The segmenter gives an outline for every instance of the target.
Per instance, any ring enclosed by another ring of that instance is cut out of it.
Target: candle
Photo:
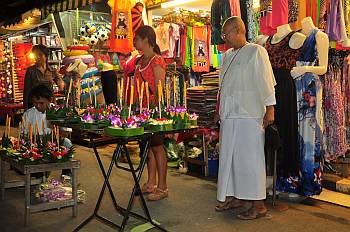
[[[174,92],[173,96],[174,94],[173,98],[174,96],[173,102],[174,100],[174,104],[172,104],[176,107],[177,106],[176,95],[177,89],[176,82],[176,78],[174,75],[173,80],[174,90]]]
[[[39,132],[38,120],[36,119],[35,129],[34,138],[34,143],[36,143],[37,139],[37,134],[38,136]]]
[[[6,120],[5,131],[5,136],[8,136],[8,113],[6,116]]]
[[[162,111],[161,108],[161,82],[159,79],[158,88],[158,100],[159,110],[160,118],[162,118],[161,111]]]
[[[19,126],[18,139],[18,143],[20,141],[21,131],[21,126],[22,128],[21,122],[19,122]]]
[[[32,123],[28,122],[29,136],[31,146],[32,144],[32,129],[31,124]]]
[[[170,105],[170,99],[169,96],[170,98],[169,93],[169,85],[166,85],[166,106],[169,107]]]
[[[91,81],[89,77],[88,79],[88,85],[89,95],[90,105],[92,105],[92,98],[91,94],[90,81]]]
[[[95,78],[96,77],[92,76],[93,86],[94,100],[94,104],[96,109],[97,107],[97,98],[96,93],[95,82]]]
[[[160,85],[161,97],[161,102],[164,106],[165,104],[165,102],[163,90],[163,85]]]
[[[117,98],[120,103],[120,97],[121,91],[120,86],[120,82],[117,78]]]
[[[187,84],[185,80],[184,83],[184,92],[183,96],[184,94],[183,103],[185,108],[187,108]]]
[[[149,87],[148,82],[145,83],[146,93],[147,106],[147,110],[149,110]]]
[[[9,117],[8,122],[8,136],[10,136],[11,124],[11,117]]]
[[[80,80],[79,78],[77,85],[78,89],[77,90],[77,101],[79,109],[81,108],[81,92],[82,92]]]
[[[72,87],[72,77],[70,80],[68,93],[67,96],[66,103],[66,107],[68,107],[69,99],[71,93]]]
[[[130,104],[129,109],[129,119],[131,115],[131,110],[133,102],[134,90],[134,85],[131,85],[131,91],[130,98],[130,102],[129,106]]]
[[[46,134],[45,133],[45,122],[43,117],[42,122],[42,135]]]
[[[22,115],[22,126],[25,127],[26,123],[24,115]]]
[[[119,83],[120,93],[119,95],[120,107],[122,107],[123,99],[123,80],[121,79]]]
[[[55,129],[54,127],[51,131],[51,141],[53,144],[54,140],[54,129]]]
[[[140,104],[140,112],[142,112],[143,103],[143,99],[144,87],[144,83],[142,80],[141,89]]]
[[[60,139],[59,135],[60,137],[59,133],[59,129],[57,126],[57,134],[56,132],[57,139],[57,143],[58,151],[59,151],[60,144],[59,139]]]
[[[128,99],[127,100],[128,95],[129,83],[129,77],[127,77],[126,85],[125,94],[125,103],[126,103]]]
[[[120,98],[123,99],[124,93],[124,80],[123,76],[120,80],[120,85],[121,91]],[[121,103],[121,107],[122,105],[122,100],[120,101]]]
[[[137,92],[139,100],[139,104],[140,102],[140,86],[139,81],[140,80],[136,79],[137,85]]]

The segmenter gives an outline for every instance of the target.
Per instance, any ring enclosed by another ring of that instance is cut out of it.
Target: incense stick
[[[89,77],[88,79],[88,83],[89,97],[91,107],[92,105],[92,101],[91,90],[90,83],[91,81]]]
[[[5,137],[8,136],[8,113],[6,116],[5,130]]]
[[[142,80],[141,89],[140,104],[140,114],[142,112],[143,104],[143,99],[144,87],[144,83]]]
[[[11,125],[11,117],[9,117],[8,122],[8,137],[10,137]]]
[[[68,93],[67,96],[66,102],[66,106],[68,109],[68,105],[71,92],[72,88],[72,77],[70,80]]]
[[[149,110],[149,87],[148,82],[145,83],[146,93],[147,106],[147,110]]]
[[[42,133],[43,137],[45,133],[45,122],[43,117],[42,119]]]
[[[133,102],[134,92],[134,85],[131,85],[130,101],[129,106],[129,111],[128,118],[130,118],[131,114],[131,110]]]
[[[159,79],[158,88],[158,100],[159,110],[160,118],[162,118],[162,114],[160,113],[162,113],[161,106],[161,82]]]
[[[18,141],[20,141],[21,133],[21,127],[22,125],[21,124],[23,123],[19,122],[19,128],[18,137]]]
[[[127,80],[125,92],[125,103],[127,104],[128,93],[129,85],[129,77],[127,77]]]

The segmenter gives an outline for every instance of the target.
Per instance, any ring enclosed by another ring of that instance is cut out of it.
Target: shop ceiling
[[[46,5],[51,4],[57,2],[59,2],[59,0],[0,0],[0,23],[6,20],[9,20],[14,18],[19,17],[24,13],[35,8],[40,8]]]
[[[170,8],[171,9],[175,8],[179,8],[191,11],[196,11],[201,10],[206,11],[210,11],[213,0],[195,0],[193,1],[182,1],[185,3],[182,3],[173,7]],[[166,14],[169,13],[169,8],[163,8],[160,7],[152,8],[152,15],[155,16],[161,16]]]

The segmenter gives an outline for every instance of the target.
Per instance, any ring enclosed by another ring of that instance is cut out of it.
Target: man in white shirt
[[[52,132],[48,125],[46,118],[46,110],[50,108],[49,107],[53,99],[53,95],[52,92],[47,86],[43,85],[39,85],[35,87],[34,87],[30,94],[30,97],[32,102],[34,106],[26,111],[25,111],[24,115],[24,119],[26,123],[26,125],[24,125],[24,134],[28,134],[29,130],[28,125],[29,122],[32,128],[32,131],[35,131],[36,124],[38,124],[38,127],[40,136],[44,134],[48,134]],[[42,128],[42,122],[44,122],[44,128]]]
[[[247,43],[245,35],[246,31],[243,21],[238,17],[231,17],[223,24],[222,37],[226,44],[230,49],[223,55],[223,62],[220,71],[220,100],[219,113],[216,117],[216,119],[220,118],[220,145],[219,168],[217,199],[220,203],[216,207],[217,212],[229,209],[241,207],[248,202],[252,202],[252,207],[247,211],[237,217],[244,220],[254,219],[265,216],[267,211],[264,202],[266,195],[266,179],[264,145],[264,128],[268,125],[273,123],[274,119],[274,105],[276,104],[274,87],[276,83],[274,77],[268,55],[265,49],[259,45]]]
[[[48,110],[53,99],[53,93],[51,89],[45,85],[38,85],[32,89],[29,96],[30,96],[31,102],[35,106],[25,111],[24,116],[24,121],[27,123],[24,126],[24,133],[28,135],[29,129],[28,125],[30,124],[33,132],[38,124],[39,135],[41,136],[45,134],[50,134],[51,130],[46,119],[46,110]],[[65,137],[62,145],[68,147],[72,147],[72,144],[70,140]],[[72,171],[68,170],[62,170],[62,175],[70,175]],[[43,123],[44,121],[44,129],[43,127]]]

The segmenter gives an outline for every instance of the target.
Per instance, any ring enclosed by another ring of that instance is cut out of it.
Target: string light
[[[32,61],[33,60],[35,59],[35,55],[31,52],[29,53],[29,57]]]

